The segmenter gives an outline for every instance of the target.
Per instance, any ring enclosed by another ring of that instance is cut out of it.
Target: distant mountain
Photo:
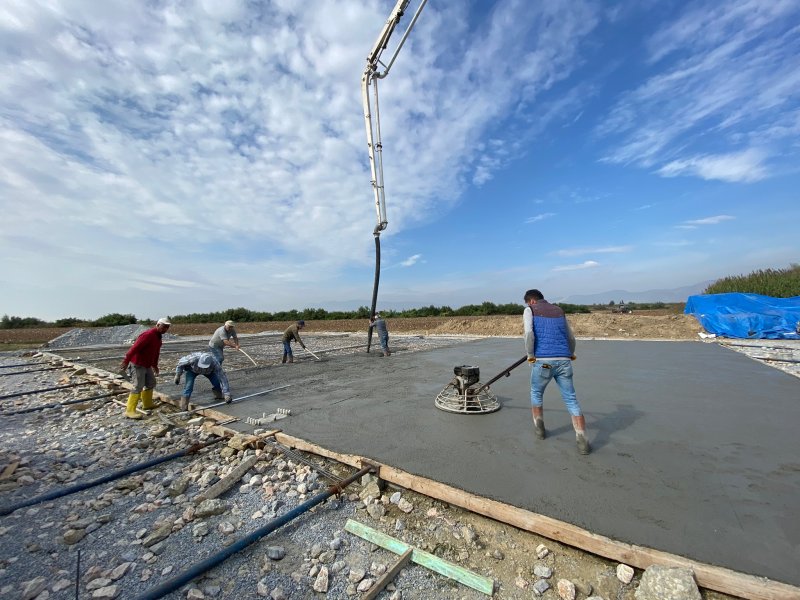
[[[595,304],[608,304],[611,300],[618,304],[621,300],[627,303],[633,302],[640,303],[646,303],[661,302],[670,303],[685,302],[690,295],[700,294],[715,280],[709,280],[688,286],[670,289],[658,289],[636,292],[624,290],[612,290],[595,294],[571,295],[555,301],[559,302],[588,305]]]

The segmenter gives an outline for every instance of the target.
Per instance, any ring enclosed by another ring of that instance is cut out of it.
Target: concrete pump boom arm
[[[362,95],[371,173],[371,179],[377,216],[377,223],[373,234],[377,237],[386,227],[388,223],[386,215],[382,155],[382,147],[380,127],[377,80],[387,76],[390,69],[427,0],[422,0],[388,63],[384,65],[381,58],[396,27],[400,21],[410,0],[398,0],[367,58],[367,64],[362,77]],[[374,86],[375,109],[374,120],[370,95],[370,86]],[[378,70],[382,65],[383,71]]]

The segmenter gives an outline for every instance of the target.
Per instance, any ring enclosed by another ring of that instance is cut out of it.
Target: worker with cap
[[[197,375],[205,375],[211,383],[215,399],[224,399],[228,403],[232,402],[232,398],[229,383],[226,375],[220,364],[212,353],[208,352],[195,352],[180,358],[176,367],[174,383],[179,386],[182,373],[186,375],[184,388],[180,400],[180,408],[184,411],[188,409],[189,400],[193,391],[194,383]]]
[[[224,359],[223,351],[225,346],[239,350],[240,346],[234,326],[233,320],[227,320],[224,324],[215,331],[209,341],[210,350],[221,366]]]
[[[139,400],[141,397],[143,409],[148,410],[154,408],[153,399],[153,393],[156,383],[156,377],[159,373],[158,365],[163,334],[172,326],[170,320],[165,317],[158,320],[155,327],[147,330],[140,335],[125,355],[120,365],[120,371],[130,373],[133,388],[128,398],[125,415],[129,419],[141,419],[142,415],[136,411]]]
[[[304,350],[306,348],[299,335],[299,331],[305,327],[305,320],[298,320],[297,322],[291,325],[285,330],[282,338],[283,346],[283,352],[282,363],[293,363],[293,356],[291,344],[293,340],[298,342]]]
[[[389,336],[386,321],[381,317],[380,313],[376,312],[369,325],[370,329],[374,328],[376,331],[381,345],[383,356],[387,357],[391,355],[388,345]]]

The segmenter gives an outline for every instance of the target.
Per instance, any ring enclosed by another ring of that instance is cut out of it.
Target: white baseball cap
[[[171,323],[168,317],[163,317],[159,319],[158,318],[157,325],[164,325],[171,326]]]
[[[228,320],[223,324],[227,327],[234,327],[235,323],[231,320]]]

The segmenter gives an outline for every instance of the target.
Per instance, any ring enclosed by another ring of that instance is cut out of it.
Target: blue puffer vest
[[[533,307],[533,328],[535,335],[535,346],[534,350],[536,358],[559,357],[567,357],[571,355],[566,327],[566,319],[562,309],[554,305],[541,301]]]

